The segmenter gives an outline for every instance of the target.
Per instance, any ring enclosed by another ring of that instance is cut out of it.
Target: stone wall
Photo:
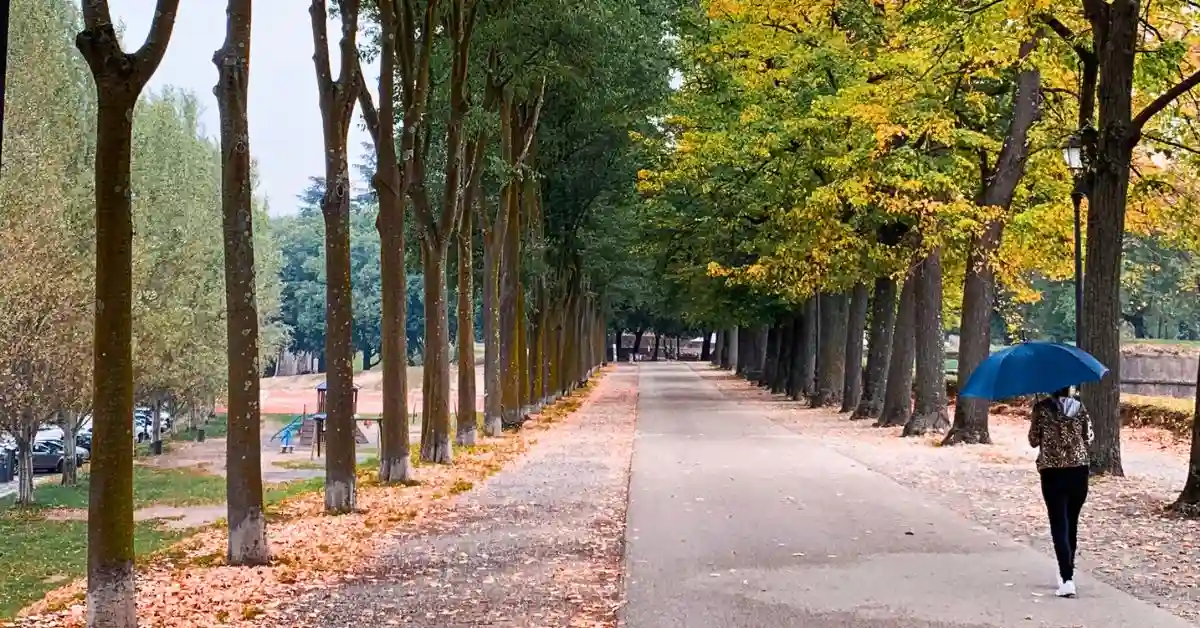
[[[1140,395],[1185,398],[1193,398],[1196,393],[1196,378],[1200,352],[1193,348],[1170,345],[1134,345],[1123,348],[1121,363],[1121,387],[1123,393]]]

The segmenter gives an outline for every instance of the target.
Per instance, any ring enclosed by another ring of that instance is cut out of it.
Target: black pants
[[[1088,489],[1089,469],[1086,465],[1077,467],[1044,469],[1040,471],[1042,492],[1048,513],[1053,543],[1061,577],[1064,581],[1073,580],[1079,515],[1087,497]]]

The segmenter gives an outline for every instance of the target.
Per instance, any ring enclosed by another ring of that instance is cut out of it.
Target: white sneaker
[[[1070,598],[1075,597],[1076,593],[1076,586],[1072,579],[1067,581],[1062,582],[1058,588],[1055,594],[1057,597]]]
[[[1064,583],[1063,579],[1062,579],[1061,575],[1056,573],[1056,579],[1057,585],[1058,587],[1062,587]]]

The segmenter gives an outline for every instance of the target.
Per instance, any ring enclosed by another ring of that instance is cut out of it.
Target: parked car
[[[35,442],[32,448],[33,468],[34,472],[42,471],[61,472],[64,464],[64,450],[60,441],[57,445],[52,441],[45,441],[41,442]],[[81,455],[77,452],[76,461],[77,465],[83,463]]]
[[[90,460],[90,449],[86,447],[80,447],[77,442],[76,449],[76,464],[80,465],[84,464]],[[65,446],[63,441],[60,440],[56,441],[52,440],[50,441],[45,441],[45,444],[65,454]]]

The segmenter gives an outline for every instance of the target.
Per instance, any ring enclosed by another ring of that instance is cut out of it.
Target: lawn
[[[0,618],[11,617],[23,607],[41,598],[49,591],[85,574],[87,559],[86,521],[46,521],[31,513],[9,510],[0,515]],[[134,534],[136,556],[144,556],[161,549],[186,536],[187,532],[162,529],[154,521],[136,524]]]
[[[85,574],[87,545],[86,521],[46,520],[41,514],[48,508],[86,509],[88,505],[88,476],[81,473],[79,486],[67,488],[53,483],[35,488],[36,508],[23,510],[13,508],[13,497],[0,498],[0,619],[9,617],[55,588]],[[226,479],[186,469],[164,469],[134,466],[134,489],[135,509],[153,505],[182,506],[224,503]],[[190,530],[169,530],[152,520],[135,524],[135,554],[140,557],[145,557],[191,534]],[[323,477],[266,486],[264,496],[268,508],[291,497],[322,490]]]
[[[223,478],[188,469],[164,469],[135,465],[133,475],[135,508],[143,508],[151,505],[180,506],[221,503],[225,501],[225,482]],[[89,475],[81,472],[78,486],[66,487],[59,484],[46,484],[35,488],[34,497],[39,508],[59,508],[84,509],[88,508]],[[0,499],[0,510],[13,506],[14,498],[10,496]]]

